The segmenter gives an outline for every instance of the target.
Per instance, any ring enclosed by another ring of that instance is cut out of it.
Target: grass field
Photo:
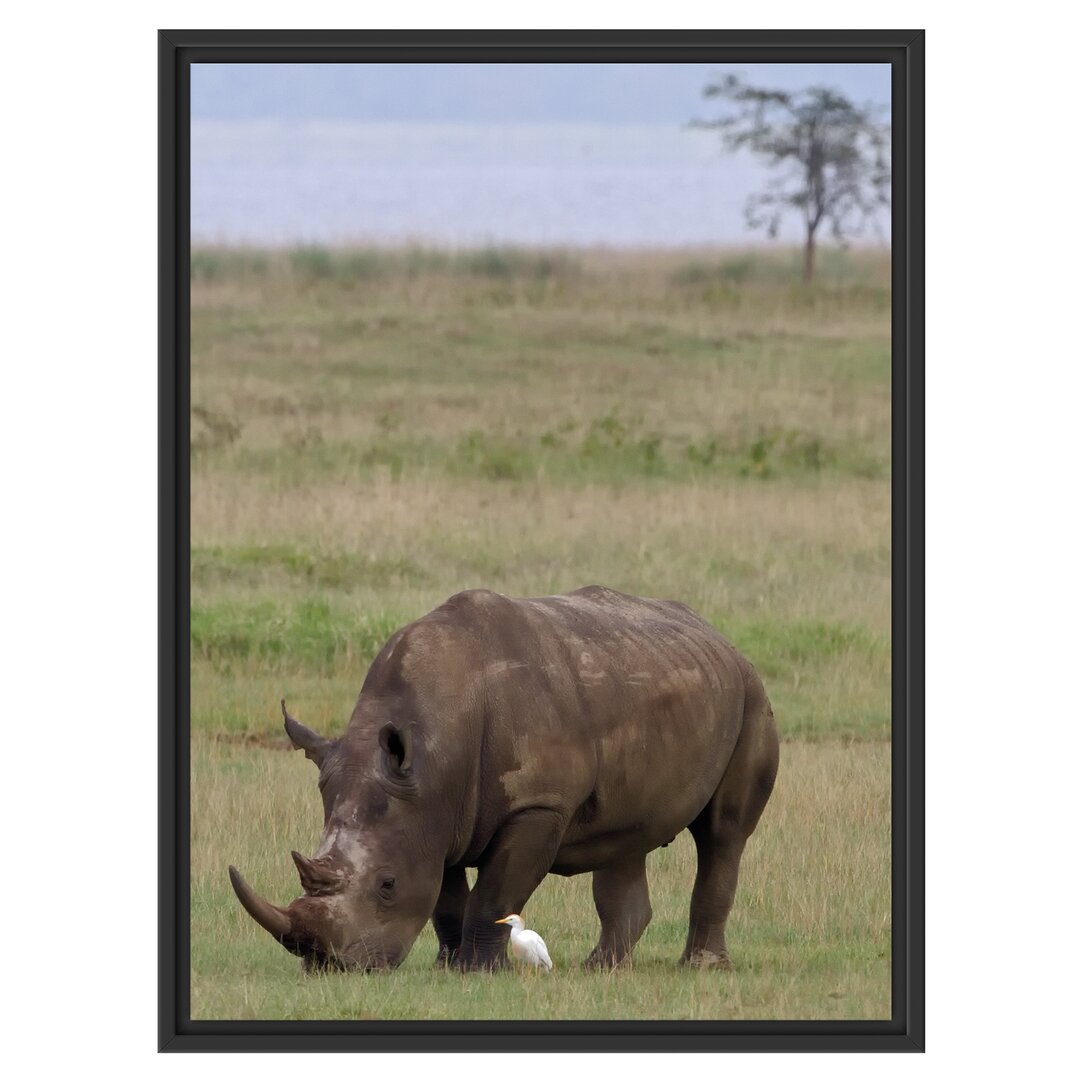
[[[875,1018],[889,1016],[890,375],[888,259],[871,253],[823,253],[819,284],[798,285],[798,253],[638,253],[304,249],[288,252],[200,250],[192,258],[192,1015],[197,1018]],[[314,850],[322,821],[313,767],[281,742],[279,697],[307,724],[331,735],[343,729],[370,659],[392,631],[463,588],[483,586],[518,596],[559,592],[589,583],[686,601],[739,645],[763,674],[784,740],[778,788],[748,849],[729,933],[733,972],[689,972],[678,968],[693,876],[693,847],[686,836],[649,858],[654,918],[628,970],[600,976],[579,969],[598,932],[587,878],[545,880],[525,914],[547,939],[557,970],[550,978],[434,972],[435,936],[427,929],[400,970],[383,975],[303,977],[297,964],[243,913],[224,871],[232,861],[264,895],[284,903],[299,892],[288,849]]]

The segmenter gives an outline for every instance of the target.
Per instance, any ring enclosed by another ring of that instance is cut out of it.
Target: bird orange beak
[[[506,917],[495,921],[496,924],[505,924],[508,922],[509,918],[510,917]]]

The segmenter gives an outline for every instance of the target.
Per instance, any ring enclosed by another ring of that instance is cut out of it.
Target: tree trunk
[[[810,284],[813,280],[815,265],[815,239],[813,230],[808,230],[804,251],[803,280],[804,284]]]

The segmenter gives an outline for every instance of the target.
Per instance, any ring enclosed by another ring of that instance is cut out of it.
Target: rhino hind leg
[[[592,877],[593,897],[601,923],[601,939],[585,961],[585,967],[596,969],[614,967],[625,962],[650,921],[652,913],[649,897],[645,858],[641,857],[594,871]]]
[[[509,914],[521,913],[527,901],[549,871],[560,845],[566,826],[565,820],[552,809],[535,808],[519,812],[500,828],[479,861],[476,884],[469,895],[465,915],[461,947],[453,966],[463,970],[492,970],[507,966],[508,928],[495,922]]]
[[[469,895],[469,888],[464,867],[447,867],[444,872],[442,886],[431,920],[438,942],[437,966],[448,966],[456,961],[460,950],[466,908]]]
[[[743,729],[720,786],[699,816],[689,827],[697,848],[698,869],[691,900],[689,932],[681,962],[692,967],[732,967],[725,936],[727,919],[734,901],[742,852],[770,796],[778,769],[779,743],[771,708],[756,674],[749,672]]]

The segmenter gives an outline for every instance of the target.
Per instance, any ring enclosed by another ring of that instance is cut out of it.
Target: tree
[[[730,75],[704,89],[704,97],[724,99],[736,107],[734,112],[714,120],[693,122],[692,126],[719,130],[727,150],[747,149],[781,172],[762,192],[749,198],[745,212],[750,228],[766,228],[769,236],[774,237],[785,214],[798,212],[805,227],[803,281],[810,282],[814,277],[816,240],[821,226],[827,224],[839,244],[861,234],[874,219],[877,209],[888,205],[891,174],[888,156],[889,125],[879,122],[877,106],[857,106],[839,91],[820,86],[794,92],[753,87],[738,76]]]

